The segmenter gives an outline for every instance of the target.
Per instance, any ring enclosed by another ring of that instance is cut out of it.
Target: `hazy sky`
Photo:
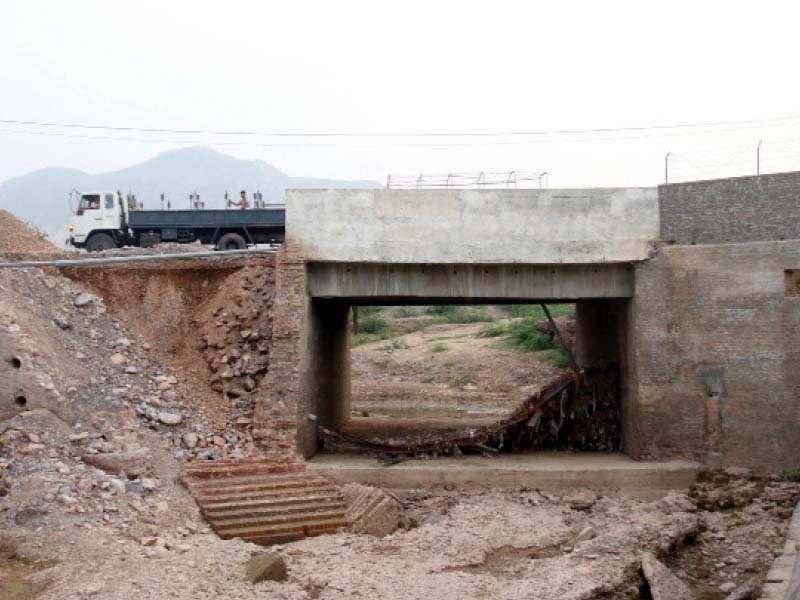
[[[0,119],[111,125],[124,127],[279,132],[473,132],[567,130],[799,117],[760,128],[747,125],[700,135],[675,135],[686,130],[485,138],[280,138],[111,132],[0,124],[0,129],[133,138],[138,141],[80,139],[0,132],[0,181],[45,166],[67,166],[100,173],[146,159],[165,149],[202,143],[238,157],[263,159],[292,175],[385,179],[387,173],[511,170],[549,171],[551,187],[599,185],[654,185],[663,179],[665,153],[673,151],[673,177],[685,179],[754,172],[756,143],[763,138],[764,170],[800,169],[799,5],[791,2],[504,2],[428,1],[223,2],[175,1],[145,2],[0,0]],[[269,144],[300,144],[294,147],[273,147]]]

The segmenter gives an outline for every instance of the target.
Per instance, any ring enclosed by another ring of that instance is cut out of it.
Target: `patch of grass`
[[[397,318],[403,318],[414,317],[418,315],[418,310],[416,307],[406,306],[401,306],[394,309],[394,316]]]
[[[535,352],[554,349],[554,345],[550,340],[547,334],[540,332],[535,329],[536,320],[533,318],[526,318],[513,321],[508,325],[509,343],[514,348],[523,352]]]
[[[443,344],[437,344],[432,347],[431,351],[434,353],[439,353],[443,352],[447,350],[447,346]]]
[[[442,363],[443,368],[450,368],[455,366],[459,364],[459,361],[453,360],[447,360]]]
[[[782,478],[786,481],[795,482],[800,482],[800,467],[793,468],[785,469],[782,474]]]
[[[393,350],[407,349],[408,347],[407,343],[403,339],[399,338],[391,339],[388,345],[383,346],[382,350],[386,351]]]
[[[370,316],[359,321],[359,333],[368,334],[386,334],[389,330],[389,322],[381,317],[377,316]]]
[[[542,358],[545,362],[561,368],[565,368],[570,366],[570,359],[564,350],[560,347],[542,354]]]
[[[421,380],[423,384],[424,383],[431,383],[435,381],[437,377],[433,376],[426,376]]]
[[[370,413],[366,410],[362,410],[360,414],[361,414],[362,417],[369,417],[370,415]]]
[[[428,306],[427,313],[441,319],[443,323],[454,324],[464,324],[482,322],[490,322],[495,319],[484,309],[478,309],[459,306],[445,305]]]
[[[383,312],[387,309],[383,306],[358,306],[359,318],[373,316]]]
[[[356,347],[370,342],[374,340],[373,336],[361,333],[361,334],[351,336],[350,341],[350,347]]]
[[[465,374],[454,377],[452,381],[454,385],[460,386],[464,386],[468,384],[474,383],[474,379],[472,375]]]
[[[512,318],[532,318],[538,321],[546,319],[546,315],[539,304],[532,304],[528,305],[522,304],[517,305],[503,305],[499,307]],[[548,308],[553,318],[563,316],[574,317],[575,311],[575,304],[547,304]]]
[[[481,328],[475,337],[482,338],[490,338],[499,337],[508,334],[508,329],[506,325],[501,323],[492,323]]]

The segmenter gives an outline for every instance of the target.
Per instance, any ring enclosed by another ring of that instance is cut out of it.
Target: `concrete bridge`
[[[793,442],[792,429],[800,425],[798,336],[788,333],[790,323],[798,324],[800,305],[787,290],[800,264],[799,174],[777,175],[655,187],[570,190],[306,190],[287,193],[286,243],[279,254],[271,368],[256,406],[256,432],[267,449],[277,454],[297,453],[308,458],[316,451],[316,427],[339,427],[350,414],[349,331],[347,317],[351,305],[369,305],[576,302],[578,359],[582,366],[617,359],[622,366],[624,448],[633,458],[689,458],[717,464],[760,465],[773,469],[800,462],[800,446]]]

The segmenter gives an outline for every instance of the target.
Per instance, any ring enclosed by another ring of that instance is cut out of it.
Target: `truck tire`
[[[218,241],[216,246],[217,250],[238,250],[247,248],[247,242],[239,233],[228,233],[221,236]]]
[[[98,252],[104,250],[112,249],[117,247],[111,235],[104,233],[98,233],[93,235],[92,235],[86,243],[85,247],[90,252]]]

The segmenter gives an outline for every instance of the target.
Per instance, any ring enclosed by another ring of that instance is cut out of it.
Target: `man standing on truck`
[[[239,207],[243,210],[249,209],[249,203],[246,196],[246,193],[243,189],[240,193],[240,201],[236,201],[228,200],[228,207],[232,206]]]

